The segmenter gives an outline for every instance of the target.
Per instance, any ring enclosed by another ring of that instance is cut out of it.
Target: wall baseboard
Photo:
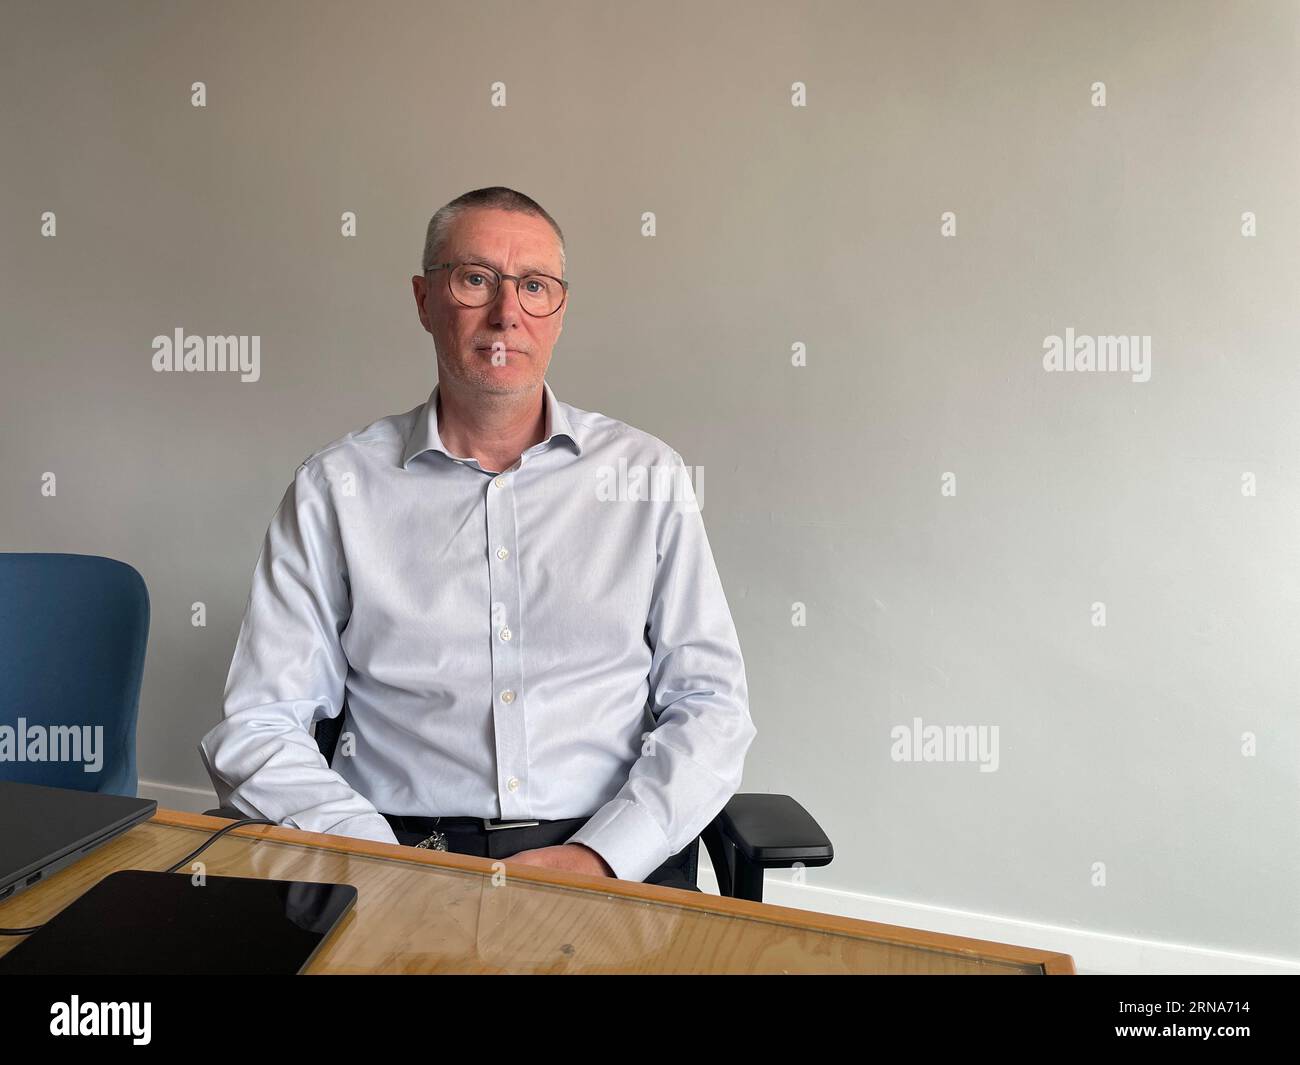
[[[218,806],[216,795],[213,790],[160,783],[141,779],[138,784],[138,794],[140,798],[153,799],[162,807],[183,812],[200,813]]]
[[[788,870],[767,874],[764,892],[765,901],[778,905],[911,928],[1051,950],[1071,955],[1080,974],[1236,975],[1253,974],[1300,975],[1300,959],[1253,955],[1064,927],[928,905],[793,882]],[[218,805],[214,791],[141,780],[138,793],[170,809],[201,813]],[[707,856],[702,849],[697,881],[703,891],[717,894],[717,883]],[[805,876],[816,876],[816,870],[808,870]]]

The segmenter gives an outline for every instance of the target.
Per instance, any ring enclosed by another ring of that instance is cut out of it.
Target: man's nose
[[[499,284],[497,293],[489,305],[491,310],[491,317],[493,321],[506,321],[511,322],[521,320],[524,314],[518,298],[517,282],[502,277]]]

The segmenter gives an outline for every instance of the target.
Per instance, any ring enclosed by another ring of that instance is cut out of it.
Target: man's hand
[[[565,844],[522,851],[502,860],[507,863],[516,863],[548,868],[569,870],[599,876],[614,877],[612,869],[598,853],[582,844]]]

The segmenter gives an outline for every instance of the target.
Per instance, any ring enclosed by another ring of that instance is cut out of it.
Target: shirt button
[[[517,778],[512,776],[507,780],[507,787],[509,791],[514,792],[519,788],[520,782]]]
[[[509,557],[509,551],[504,547],[500,547],[496,553],[498,558],[504,560]]]
[[[500,630],[499,636],[504,641],[509,641],[512,637],[512,631],[508,628],[504,628]]]
[[[509,689],[502,691],[500,697],[503,702],[508,704],[513,702],[516,694],[511,690]]]
[[[494,481],[495,485],[499,487],[504,487],[506,483],[506,479],[501,476],[497,476]]]

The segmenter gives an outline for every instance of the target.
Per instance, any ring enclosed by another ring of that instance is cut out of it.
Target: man
[[[559,402],[544,379],[568,304],[563,237],[553,219],[529,197],[500,186],[467,193],[436,212],[428,226],[421,273],[411,279],[420,320],[435,342],[439,379],[426,404],[383,419],[318,450],[300,465],[266,534],[226,685],[223,720],[199,744],[221,804],[302,829],[476,854],[515,862],[682,887],[688,847],[736,790],[753,736],[743,658],[694,495],[680,455],[659,439],[616,420]],[[343,732],[331,767],[308,728],[343,712]],[[649,471],[636,492],[626,471]]]

